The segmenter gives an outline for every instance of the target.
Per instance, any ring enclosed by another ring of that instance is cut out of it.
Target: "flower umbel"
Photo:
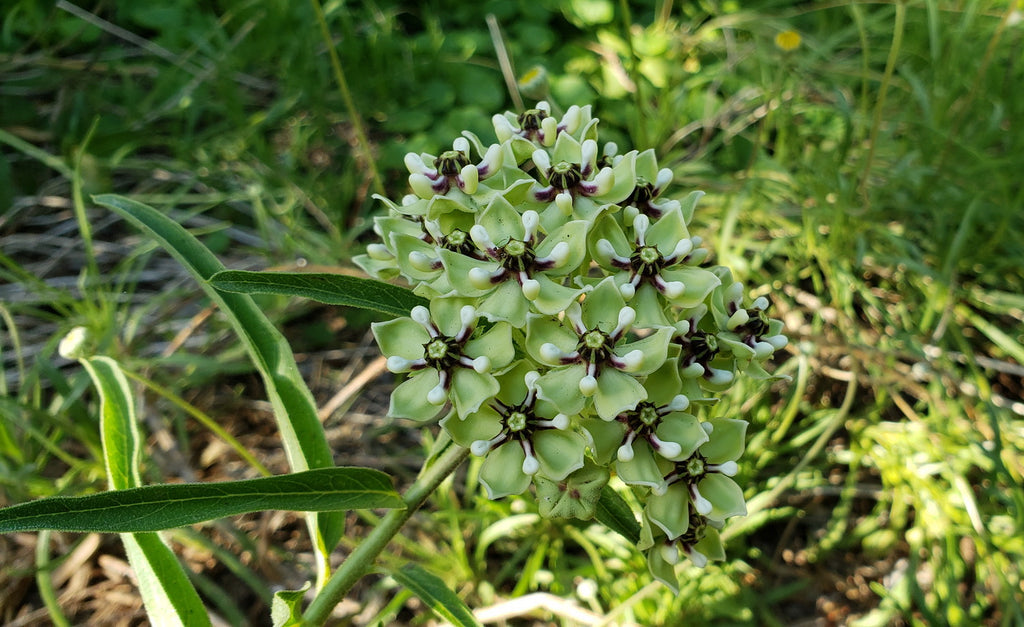
[[[762,295],[749,299],[727,268],[709,264],[710,252],[688,228],[702,192],[675,195],[671,169],[659,168],[654,150],[620,152],[614,143],[601,144],[590,106],[571,106],[562,114],[545,101],[529,110],[493,116],[495,143],[487,144],[468,130],[437,155],[411,153],[405,157],[412,192],[396,202],[380,197],[388,214],[374,219],[374,233],[381,238],[355,259],[369,274],[382,279],[403,278],[431,304],[413,308],[409,316],[372,325],[389,370],[404,379],[392,391],[389,416],[424,421],[437,418],[451,439],[483,459],[478,477],[493,500],[535,490],[541,516],[601,519],[602,495],[612,474],[631,489],[641,505],[639,549],[646,553],[652,576],[676,587],[674,567],[684,556],[699,566],[725,557],[718,531],[728,518],[746,513],[739,462],[745,447],[746,421],[714,415],[717,398],[738,378],[771,379],[765,365],[787,343],[780,321],[769,318],[770,299]]]

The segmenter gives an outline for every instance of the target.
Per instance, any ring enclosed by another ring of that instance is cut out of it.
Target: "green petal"
[[[606,277],[592,291],[588,293],[582,304],[582,320],[588,329],[599,328],[606,333],[610,333],[616,328],[620,311],[626,304],[621,295],[613,277]]]
[[[721,561],[725,559],[726,555],[719,531],[711,526],[705,528],[704,537],[695,544],[693,548],[707,557],[711,561]]]
[[[392,236],[391,240],[395,250],[396,262],[404,275],[416,281],[431,281],[444,272],[444,268],[426,271],[418,269],[409,262],[409,255],[413,252],[424,254],[432,258],[436,256],[437,252],[434,246],[417,237],[399,233]]]
[[[518,442],[507,442],[488,453],[481,467],[480,474],[480,480],[487,490],[489,498],[493,500],[515,494],[522,494],[529,486],[533,477],[522,472],[522,465],[526,455]]]
[[[444,406],[433,405],[427,401],[427,395],[439,382],[439,377],[436,370],[430,369],[425,369],[414,374],[392,390],[388,415],[394,418],[404,418],[419,421],[426,421],[435,418]]]
[[[745,449],[745,434],[748,422],[742,420],[719,418],[707,420],[713,427],[709,442],[700,447],[701,454],[705,456],[710,464],[717,464],[738,460],[742,455]]]
[[[501,246],[512,238],[521,240],[526,236],[521,214],[502,196],[496,196],[479,216],[478,223],[486,229],[492,241]]]
[[[461,310],[464,306],[476,304],[474,299],[458,296],[447,296],[432,299],[430,303],[431,318],[441,333],[449,337],[455,337],[462,329]]]
[[[658,290],[648,282],[643,281],[637,289],[636,293],[628,304],[636,310],[637,314],[634,325],[641,328],[651,328],[663,326],[670,326],[671,322],[665,312],[665,300]],[[623,284],[629,280],[629,272],[623,272],[616,276]]]
[[[655,454],[645,442],[635,444],[633,448],[634,456],[631,461],[616,461],[616,471],[621,480],[627,484],[654,487],[661,485],[664,480],[664,473],[655,458]]]
[[[540,284],[540,294],[532,303],[535,309],[542,314],[555,315],[563,311],[582,294],[582,289],[567,287],[553,281],[543,274],[539,274],[534,277]]]
[[[408,317],[402,317],[384,322],[372,323],[371,330],[384,356],[397,356],[407,359],[419,359],[424,357],[424,345],[431,340],[425,328]]]
[[[515,354],[515,348],[512,338],[512,329],[508,322],[496,322],[492,327],[482,334],[466,343],[463,351],[465,355],[474,358],[481,356],[487,356],[490,360],[492,369],[497,370],[503,368],[513,361]]]
[[[650,521],[662,529],[671,541],[686,533],[689,527],[689,495],[687,486],[681,482],[669,486],[665,493],[661,495],[653,494],[647,497],[645,510]]]
[[[700,421],[693,415],[681,412],[673,412],[663,417],[655,432],[660,440],[675,442],[683,448],[678,456],[668,458],[674,461],[680,461],[688,458],[702,445],[709,439],[707,434],[700,425]]]
[[[676,594],[679,594],[679,585],[675,570],[675,565],[668,563],[662,556],[659,542],[647,552],[647,559],[649,572],[656,580],[660,581]]]
[[[481,301],[478,306],[478,311],[490,321],[506,321],[514,327],[520,329],[526,326],[527,315],[530,310],[530,302],[523,296],[521,286],[515,280],[508,280],[503,282]]]
[[[652,149],[646,149],[635,156],[635,172],[637,177],[642,177],[647,181],[653,184],[656,180],[659,169],[655,151]]]
[[[712,510],[707,516],[710,520],[722,521],[729,517],[746,515],[747,511],[742,489],[728,476],[718,473],[708,473],[698,484],[698,489],[701,495],[712,503]]]
[[[623,356],[634,350],[640,350],[643,354],[642,366],[631,374],[639,376],[650,374],[664,365],[667,359],[668,347],[672,334],[672,329],[668,327],[659,327],[651,334],[639,340],[618,345],[614,350],[617,355]]]
[[[532,441],[534,448],[534,452],[540,463],[540,472],[553,480],[561,480],[584,465],[584,451],[586,443],[582,435],[569,431],[562,431],[554,429],[548,429],[534,434]]]
[[[499,392],[500,386],[494,376],[489,374],[482,374],[470,369],[457,367],[452,374],[452,384],[449,395],[460,418],[465,418],[470,414],[477,411],[483,403],[492,398]]]
[[[475,268],[482,268],[489,272],[495,272],[500,266],[495,262],[478,260],[447,249],[441,249],[439,252],[445,274],[452,286],[460,296],[473,297],[480,297],[490,292],[495,288],[491,287],[482,290],[469,281],[469,272]]]
[[[489,440],[502,431],[502,420],[500,415],[488,405],[483,405],[478,411],[471,414],[464,419],[459,418],[455,412],[449,413],[440,423],[451,436],[454,441],[460,445],[468,448],[474,442],[480,440]]]
[[[588,237],[590,256],[597,261],[605,270],[618,270],[613,266],[611,266],[597,250],[596,245],[601,238],[609,241],[616,253],[620,256],[629,258],[633,251],[633,245],[627,238],[616,216],[611,214],[606,214],[596,221]]]
[[[597,377],[598,383],[597,391],[594,397],[594,406],[599,417],[606,420],[613,420],[619,413],[634,409],[640,401],[646,400],[647,391],[637,379],[630,375],[611,368],[604,368]]]
[[[681,211],[684,222],[689,224],[692,218],[696,206],[698,202],[706,193],[702,191],[694,191],[687,195],[687,197],[681,201]]]
[[[644,384],[648,392],[648,401],[660,406],[669,404],[675,396],[681,393],[681,381],[678,366],[675,360],[667,358],[664,364],[645,379]]]
[[[582,428],[589,433],[591,440],[592,455],[597,463],[607,465],[613,460],[626,432],[626,427],[621,422],[614,420],[608,421],[597,418],[584,418],[580,423]]]
[[[574,331],[558,320],[548,315],[540,315],[530,314],[527,319],[526,332],[526,347],[529,354],[536,362],[556,367],[561,362],[552,362],[543,358],[540,351],[544,343],[552,343],[565,353],[575,351],[578,338]]]
[[[554,148],[551,155],[551,159],[552,165],[562,161],[571,163],[580,164],[581,158],[581,142],[577,140],[567,133],[559,133],[555,142]]]
[[[580,413],[584,407],[587,399],[580,393],[579,384],[585,373],[585,366],[581,364],[574,364],[568,366],[556,367],[541,376],[537,381],[538,397],[548,401],[557,407],[560,412],[570,416]]]
[[[614,184],[611,190],[598,198],[604,203],[619,203],[628,198],[636,186],[635,161],[636,152],[628,152],[614,167]]]
[[[563,265],[544,272],[553,275],[564,275],[575,271],[583,261],[587,253],[586,239],[590,223],[582,220],[575,220],[566,223],[549,233],[547,237],[536,247],[535,252],[538,257],[547,257],[556,245],[563,242],[569,245],[570,254]]]
[[[668,281],[681,281],[685,287],[684,291],[679,297],[672,300],[672,304],[687,308],[694,307],[702,303],[713,290],[721,284],[721,280],[713,273],[702,268],[692,267],[680,267],[676,266],[662,271],[662,277]]]
[[[679,241],[689,238],[689,233],[680,211],[676,210],[664,214],[651,225],[646,234],[646,243],[657,247],[663,255],[671,255]]]

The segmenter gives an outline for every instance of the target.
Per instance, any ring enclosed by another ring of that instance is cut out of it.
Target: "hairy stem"
[[[324,625],[334,607],[343,600],[354,584],[371,569],[376,558],[412,515],[450,474],[462,463],[469,453],[468,449],[449,442],[447,448],[437,456],[432,464],[423,468],[418,478],[408,489],[403,497],[406,507],[389,511],[374,530],[356,548],[329,579],[303,615],[303,623],[309,625]]]

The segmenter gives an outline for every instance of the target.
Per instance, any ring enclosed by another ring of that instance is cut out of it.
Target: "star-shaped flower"
[[[537,473],[559,482],[584,465],[585,437],[571,429],[570,417],[559,412],[555,406],[538,398],[536,384],[540,375],[525,362],[520,362],[499,378],[500,389],[495,397],[462,419],[452,413],[441,422],[456,442],[471,449],[473,454],[486,457],[480,470],[480,480],[488,490],[489,498],[495,499],[512,494],[520,494],[528,488]]]
[[[585,243],[587,224],[582,221],[569,221],[544,237],[540,237],[538,214],[530,209],[520,215],[503,197],[496,197],[471,229],[470,234],[477,247],[473,256],[453,251],[440,251],[440,259],[444,264],[450,284],[459,294],[479,299],[479,310],[491,320],[506,320],[519,329],[526,325],[526,314],[531,310],[551,315],[561,312],[581,294],[582,290],[562,285],[563,277],[577,270],[586,255]]]
[[[695,248],[695,238],[690,237],[679,208],[665,214],[653,224],[646,214],[636,215],[631,228],[632,238],[627,237],[615,216],[606,214],[595,227],[593,235],[593,256],[604,269],[613,272],[623,297],[637,308],[639,325],[650,326],[671,324],[664,310],[666,304],[687,308],[700,304],[721,281],[716,274],[695,265],[707,257],[707,249]]]
[[[496,144],[490,147],[479,164],[472,164],[469,157],[470,142],[464,137],[459,137],[453,141],[453,149],[436,156],[425,154],[408,153],[405,157],[405,164],[410,173],[409,184],[417,196],[424,199],[430,199],[437,195],[444,195],[454,188],[468,195],[473,195],[477,190],[480,180],[485,179],[501,168],[503,155],[500,145]]]
[[[388,414],[393,417],[424,421],[436,417],[449,398],[459,416],[465,416],[475,411],[498,392],[500,386],[492,373],[510,364],[515,354],[510,325],[501,321],[485,331],[477,332],[478,312],[464,300],[452,298],[434,298],[429,309],[421,306],[414,307],[410,316],[370,325],[383,354],[388,356],[387,367],[393,373],[411,372],[410,377],[393,390]]]
[[[582,306],[574,301],[561,319],[533,314],[528,315],[526,349],[536,361],[552,367],[538,383],[540,397],[552,402],[567,414],[580,413],[592,397],[596,414],[604,420],[612,420],[621,412],[635,408],[639,402],[647,399],[647,392],[636,377],[649,374],[665,363],[671,327],[659,327],[641,339],[631,340],[626,336],[635,318],[635,311],[625,304],[613,280],[610,276],[585,296]]]

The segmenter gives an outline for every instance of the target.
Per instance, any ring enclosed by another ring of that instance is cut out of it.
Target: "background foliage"
[[[187,275],[87,195],[117,191],[158,207],[202,238],[233,269],[351,266],[383,189],[394,198],[405,191],[404,153],[444,150],[463,128],[490,137],[490,114],[518,106],[504,82],[488,15],[499,28],[528,105],[542,96],[561,106],[594,102],[603,135],[626,149],[652,147],[676,175],[676,193],[707,190],[693,226],[723,264],[772,300],[792,336],[788,355],[776,365],[794,381],[765,390],[737,389],[719,411],[753,422],[743,474],[752,515],[729,526],[729,562],[689,575],[678,598],[651,582],[638,555],[614,534],[586,524],[562,526],[538,518],[530,501],[486,502],[469,466],[412,525],[398,553],[442,574],[472,608],[502,608],[499,601],[537,591],[574,601],[608,623],[793,624],[802,620],[872,624],[1022,624],[1024,537],[1022,382],[1024,378],[1024,195],[1017,162],[1024,149],[1022,13],[1018,2],[925,0],[890,3],[671,2],[328,2],[321,7],[354,101],[354,116],[340,94],[312,4],[285,1],[44,3],[16,0],[5,3],[0,47],[0,505],[103,489],[95,399],[85,373],[56,355],[57,341],[74,325],[90,327],[99,353],[115,357],[145,392],[143,427],[151,440],[142,475],[148,481],[256,477],[258,466],[226,452],[217,424],[275,472],[284,469],[258,383],[232,335]],[[175,544],[211,608],[237,625],[265,615],[272,585],[289,585],[307,572],[300,521],[267,513],[174,532]],[[87,534],[0,537],[0,612],[6,624],[65,613],[72,622],[112,620],[113,594],[131,588],[116,574],[117,542]],[[365,314],[269,297],[260,302],[284,328],[322,405],[370,361]],[[380,420],[389,383],[383,378],[324,418],[339,465],[368,454],[389,473],[408,477],[423,449],[415,431]],[[376,579],[358,591],[365,611],[349,608],[351,625],[426,620],[389,579]],[[568,622],[557,599],[522,616]],[[797,32],[798,46],[784,50],[777,35]],[[374,516],[366,511],[348,522],[356,532]],[[538,66],[548,83],[527,84]]]

